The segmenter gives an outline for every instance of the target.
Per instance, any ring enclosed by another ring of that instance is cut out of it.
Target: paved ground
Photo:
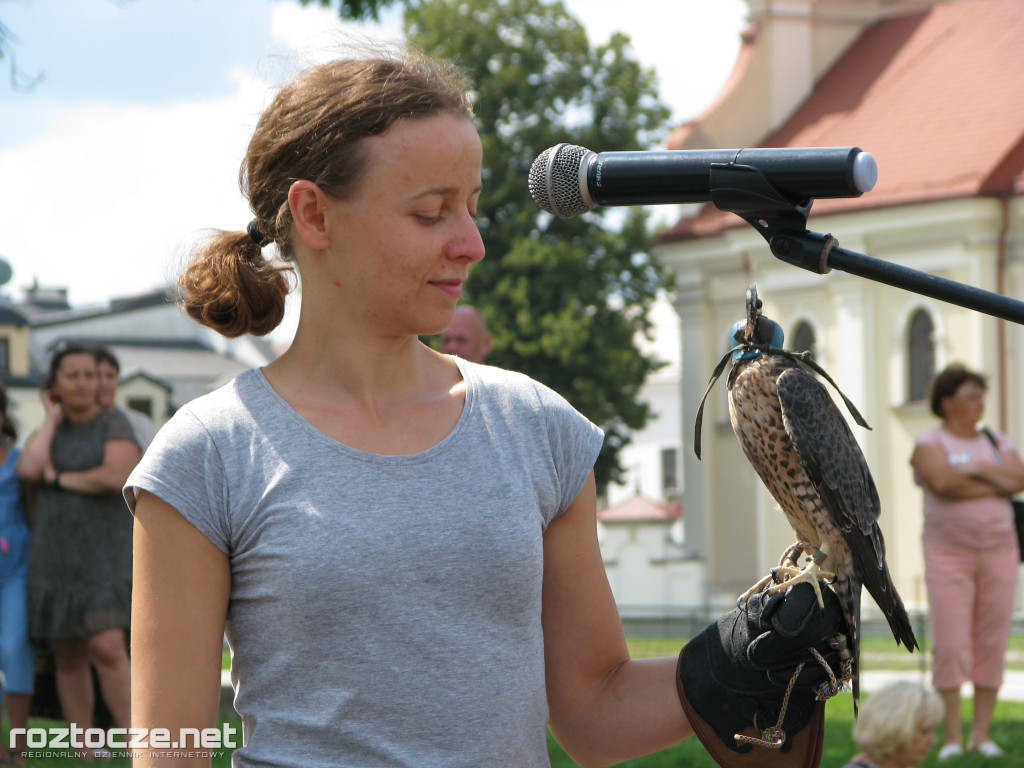
[[[930,686],[930,674],[912,670],[898,671],[875,669],[867,669],[862,671],[862,679],[861,686],[864,691],[872,691],[892,681],[903,679],[918,682]],[[999,694],[999,698],[1007,700],[1024,701],[1024,672],[1016,671],[1005,673],[1004,682]],[[971,685],[965,685],[962,692],[963,697],[973,697],[973,691]]]

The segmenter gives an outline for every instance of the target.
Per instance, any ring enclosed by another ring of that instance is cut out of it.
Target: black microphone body
[[[872,188],[877,178],[877,167],[871,155],[855,147],[809,148],[765,148],[653,151],[594,152],[575,145],[559,144],[547,150],[536,159],[529,174],[530,193],[541,208],[560,217],[575,216],[599,206],[626,206],[709,202],[712,198],[711,166],[740,165],[756,168],[775,189],[795,202],[818,198],[856,197]]]

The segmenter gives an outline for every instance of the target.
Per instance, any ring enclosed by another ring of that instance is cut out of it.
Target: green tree
[[[666,280],[665,270],[652,254],[650,229],[643,209],[598,210],[572,219],[559,219],[541,211],[530,198],[526,182],[531,164],[541,151],[563,141],[599,151],[648,148],[657,143],[670,110],[657,98],[656,75],[633,59],[628,37],[616,33],[608,43],[592,48],[583,26],[560,3],[537,0],[424,0],[405,10],[405,29],[408,40],[431,54],[454,59],[466,69],[475,87],[475,106],[484,146],[484,190],[479,209],[479,222],[488,256],[471,271],[466,300],[480,308],[490,326],[495,344],[487,361],[533,376],[562,394],[585,415],[606,430],[607,438],[596,468],[599,488],[622,474],[618,456],[631,431],[643,427],[651,413],[638,399],[640,387],[659,363],[635,348],[635,334],[649,332],[648,309]]]
[[[367,19],[379,20],[380,12],[387,7],[400,2],[408,5],[408,0],[298,0],[303,5],[317,5],[328,8],[336,7],[341,18],[352,20]]]

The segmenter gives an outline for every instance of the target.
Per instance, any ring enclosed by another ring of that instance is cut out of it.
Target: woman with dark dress
[[[16,465],[19,476],[37,486],[28,574],[30,636],[37,642],[49,642],[54,654],[58,695],[66,720],[83,728],[91,728],[94,700],[91,667],[96,668],[102,695],[118,727],[130,726],[130,667],[124,630],[130,625],[132,521],[119,491],[141,454],[125,415],[119,411],[102,409],[97,402],[97,362],[91,350],[65,345],[54,353],[43,398],[47,414],[43,423],[28,439]]]

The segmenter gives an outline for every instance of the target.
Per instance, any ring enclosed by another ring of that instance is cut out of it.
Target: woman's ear
[[[326,195],[318,185],[308,180],[299,180],[292,183],[288,193],[288,201],[296,234],[310,249],[319,250],[327,247],[328,240],[325,223],[325,216],[328,200]]]

